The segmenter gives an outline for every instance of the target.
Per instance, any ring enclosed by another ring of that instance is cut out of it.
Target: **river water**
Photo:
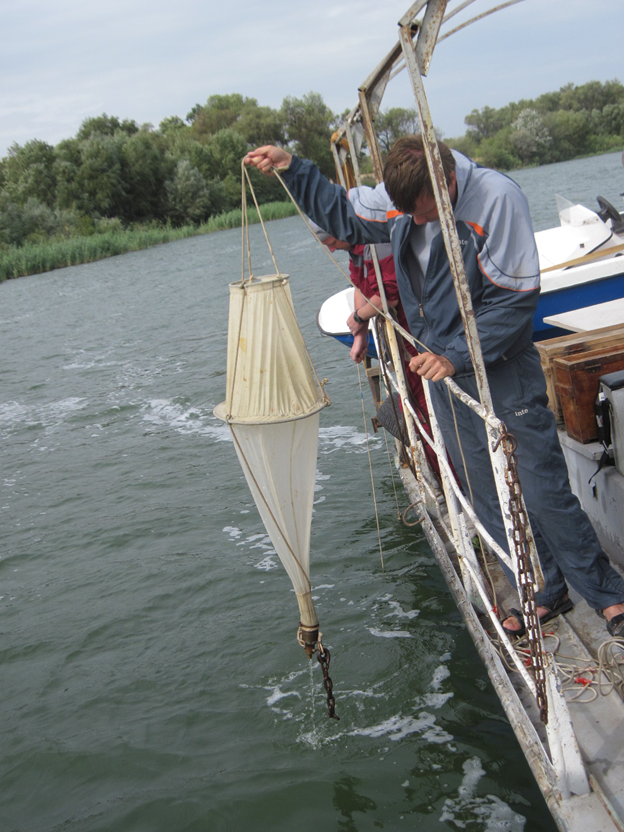
[[[298,318],[319,376],[327,377],[332,406],[322,413],[316,499],[312,531],[312,581],[325,642],[332,648],[331,672],[340,722],[327,719],[318,664],[308,661],[294,639],[298,615],[294,595],[251,501],[227,431],[211,413],[224,397],[228,283],[240,278],[240,232],[226,231],[0,285],[0,435],[2,442],[0,481],[0,831],[5,832],[263,832],[469,829],[552,832],[555,828],[422,534],[398,523],[392,474],[382,437],[369,437],[385,565],[381,567],[357,372],[344,347],[319,335],[314,320],[322,299],[347,284],[296,217],[268,225],[280,270],[289,273]],[[624,179],[619,153],[512,174],[528,192],[537,229],[557,223],[554,191],[593,207],[598,192],[618,205]],[[259,225],[251,228],[255,274],[272,271]],[[407,503],[397,485],[399,507]]]

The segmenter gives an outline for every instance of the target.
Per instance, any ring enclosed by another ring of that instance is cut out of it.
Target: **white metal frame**
[[[589,781],[574,734],[567,704],[561,692],[553,660],[546,656],[545,669],[549,716],[547,731],[549,750],[548,756],[474,611],[473,603],[485,611],[528,689],[535,695],[535,682],[504,631],[489,599],[487,584],[474,551],[468,529],[469,521],[477,529],[489,548],[518,575],[518,566],[514,551],[514,531],[509,509],[510,496],[505,476],[508,462],[500,441],[505,428],[494,412],[450,199],[422,78],[427,74],[436,43],[480,18],[521,1],[510,0],[440,36],[441,26],[474,1],[465,0],[447,14],[447,0],[416,0],[399,22],[399,41],[359,88],[359,101],[332,140],[332,150],[342,186],[347,187],[343,170],[346,154],[338,148],[340,140],[346,136],[357,185],[361,184],[355,131],[364,128],[377,182],[382,180],[382,158],[373,125],[388,81],[405,67],[409,73],[420,123],[440,221],[479,392],[479,402],[472,399],[450,379],[445,379],[448,390],[462,406],[468,406],[484,420],[494,477],[512,558],[493,541],[457,484],[449,466],[442,435],[432,407],[427,381],[424,385],[433,436],[432,442],[409,402],[408,389],[402,367],[397,332],[415,345],[414,339],[392,320],[388,308],[376,252],[373,257],[386,326],[386,336],[394,372],[389,373],[390,382],[401,395],[409,440],[409,452],[415,465],[416,481],[409,482],[422,508],[422,525],[497,690],[553,815],[562,829],[568,828],[559,813],[560,800],[589,792]],[[461,580],[457,574],[426,506],[433,496],[429,478],[421,474],[425,459],[419,439],[434,447],[439,462],[450,527],[442,525],[458,556]],[[527,533],[536,585],[543,581],[531,529]],[[381,344],[377,343],[378,355],[382,356]]]

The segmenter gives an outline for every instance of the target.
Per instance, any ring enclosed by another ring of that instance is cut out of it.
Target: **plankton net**
[[[214,414],[229,425],[238,457],[258,510],[275,549],[293,584],[300,611],[299,641],[311,657],[319,641],[318,620],[312,599],[309,572],[310,534],[316,471],[320,410],[330,403],[314,370],[296,319],[287,275],[280,274],[267,237],[276,271],[274,275],[254,277],[249,263],[249,277],[240,281],[231,284],[228,332],[226,401],[215,407]],[[243,187],[243,217],[246,218],[245,191]]]

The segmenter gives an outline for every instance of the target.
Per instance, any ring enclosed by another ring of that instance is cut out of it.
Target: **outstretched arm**
[[[361,211],[357,211],[351,203],[346,190],[323,176],[312,162],[300,159],[281,148],[270,146],[263,146],[247,153],[245,163],[256,167],[269,176],[274,168],[284,171],[283,178],[294,199],[302,210],[326,231],[339,240],[354,244],[362,242],[389,242],[389,231],[387,224],[388,197],[382,185],[375,189],[365,187],[351,190],[352,194],[356,193],[364,199]]]

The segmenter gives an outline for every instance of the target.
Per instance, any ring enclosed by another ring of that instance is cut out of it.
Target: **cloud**
[[[0,65],[3,81],[0,91],[0,155],[14,140],[21,144],[36,136],[53,144],[74,134],[84,118],[104,113],[156,124],[169,115],[185,116],[192,106],[215,93],[239,92],[272,107],[279,107],[284,97],[317,90],[337,113],[356,104],[357,88],[397,39],[396,23],[409,6],[407,0],[342,0],[319,0],[314,4],[277,0],[263,7],[248,0],[209,3],[199,0],[99,0],[58,0],[53,4],[37,0],[0,4],[0,28],[4,35]],[[585,0],[527,0],[468,27],[437,47],[426,84],[434,121],[449,136],[463,132],[463,117],[475,107],[498,106],[557,88],[568,81],[606,80],[619,74],[619,34],[624,27],[624,4],[606,0],[594,0],[589,16]],[[388,87],[385,106],[412,106],[412,95],[405,77]],[[495,5],[495,1],[476,0],[452,25]]]

